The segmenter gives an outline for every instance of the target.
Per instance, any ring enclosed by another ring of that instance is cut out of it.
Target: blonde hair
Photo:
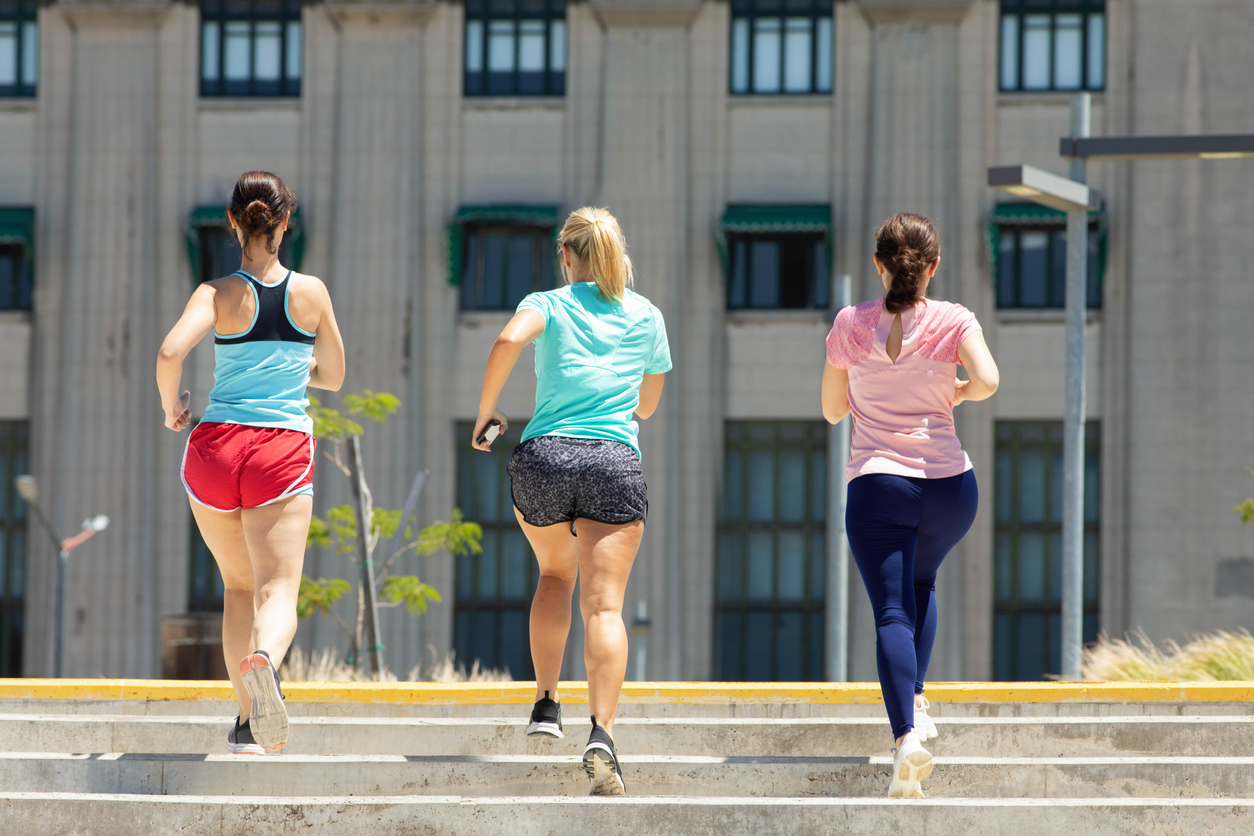
[[[560,235],[560,245],[570,248],[573,256],[588,267],[590,276],[606,300],[620,301],[624,296],[627,288],[633,285],[633,268],[626,251],[626,241],[616,220],[605,208],[583,207],[570,213]]]

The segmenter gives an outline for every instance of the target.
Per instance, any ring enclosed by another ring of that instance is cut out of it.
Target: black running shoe
[[[554,739],[560,739],[564,737],[561,720],[561,708],[559,703],[549,699],[549,691],[545,691],[545,696],[536,702],[531,713],[530,722],[526,734],[531,737],[546,737]]]
[[[583,756],[583,766],[590,779],[590,795],[622,796],[626,794],[625,787],[613,742],[609,734],[596,723],[596,718],[591,717],[593,728]]]
[[[265,749],[254,740],[248,720],[240,724],[238,716],[232,729],[228,734],[228,748],[232,754],[250,754],[265,755]]]

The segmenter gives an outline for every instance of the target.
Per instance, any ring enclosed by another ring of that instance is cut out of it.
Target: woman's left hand
[[[506,417],[499,409],[495,409],[491,412],[480,414],[476,420],[472,436],[472,445],[475,449],[486,452],[490,452],[490,441],[479,442],[494,421],[498,426],[500,434],[504,434],[508,428],[508,422]]]
[[[165,426],[172,431],[180,432],[190,424],[190,390],[183,392],[178,402],[173,406],[166,409]]]
[[[956,379],[954,401],[954,407],[966,400],[966,394],[967,388],[970,382],[969,380]]]

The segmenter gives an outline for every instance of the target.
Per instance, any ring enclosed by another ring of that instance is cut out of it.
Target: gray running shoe
[[[591,717],[593,728],[583,756],[583,766],[590,779],[590,795],[622,796],[626,794],[625,786],[613,742],[609,734],[596,723],[596,718]]]
[[[288,737],[288,718],[283,700],[278,672],[266,651],[259,650],[243,658],[240,664],[240,673],[252,705],[250,725],[254,739],[268,751],[276,751],[284,747]]]
[[[265,749],[255,741],[251,731],[249,721],[245,721],[241,724],[238,717],[228,735],[228,748],[232,754],[248,754],[265,755]]]

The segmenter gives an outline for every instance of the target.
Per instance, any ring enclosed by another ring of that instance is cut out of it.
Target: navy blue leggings
[[[941,562],[972,526],[978,503],[978,489],[973,470],[960,475],[936,480],[875,473],[858,477],[848,484],[846,526],[851,550],[870,598],[876,620],[877,664],[884,700],[895,739],[913,727],[914,694],[922,694],[937,628],[936,577]]]

